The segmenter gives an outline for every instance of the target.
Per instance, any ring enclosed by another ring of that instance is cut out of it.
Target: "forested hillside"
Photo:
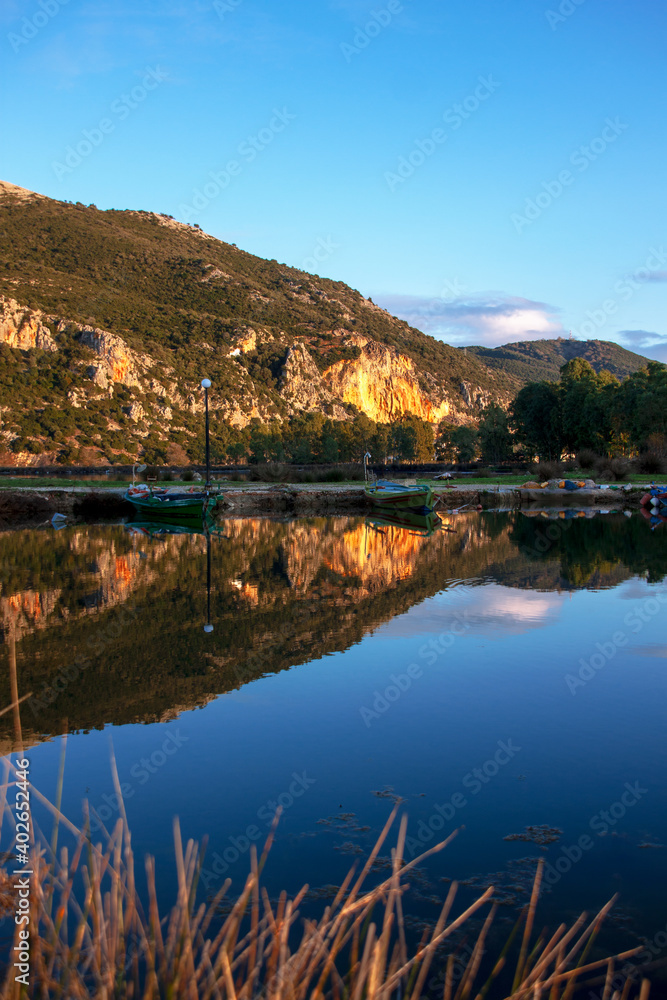
[[[406,325],[348,286],[254,256],[167,216],[141,211],[100,211],[96,207],[55,201],[7,184],[0,184],[0,400],[5,460],[121,461],[141,455],[150,461],[199,459],[202,398],[198,386],[203,374],[212,379],[213,434],[220,458],[240,443],[239,432],[253,423],[286,422],[303,415],[345,424],[360,414],[385,425],[407,416],[434,424],[446,416],[457,424],[471,422],[492,398],[507,404],[514,393],[514,381],[477,360]]]
[[[558,380],[561,367],[574,358],[586,360],[597,373],[604,369],[621,379],[648,365],[647,359],[612,342],[596,340],[582,341],[558,338],[553,340],[541,340],[512,343],[495,348],[471,347],[466,348],[468,356],[472,354],[490,368],[501,371],[523,383],[546,380],[551,381]]]

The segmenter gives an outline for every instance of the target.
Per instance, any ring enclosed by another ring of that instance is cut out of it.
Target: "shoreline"
[[[277,514],[291,514],[295,516],[331,516],[337,514],[369,514],[374,510],[364,493],[363,487],[332,484],[248,484],[225,487],[216,510],[216,520],[249,516]],[[3,490],[0,496],[0,528],[41,525],[58,512],[76,520],[111,519],[132,516],[133,507],[122,498],[126,487],[98,489],[69,487],[25,487]],[[566,506],[594,510],[602,507],[623,510],[639,510],[644,486],[626,490],[598,489],[593,496],[589,494],[582,505],[577,505],[573,497],[568,504],[559,503],[560,498],[551,497],[552,503],[523,502],[515,486],[468,486],[462,485],[435,489],[439,511],[451,511],[461,507],[509,510],[537,510],[552,507],[556,509]]]

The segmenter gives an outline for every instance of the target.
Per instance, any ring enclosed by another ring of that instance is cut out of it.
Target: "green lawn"
[[[29,487],[40,488],[69,487],[88,487],[92,489],[117,488],[126,487],[132,481],[127,479],[119,480],[105,478],[97,480],[50,476],[46,477],[33,476],[27,477],[19,477],[1,476],[0,481],[0,489],[13,489]]]
[[[17,477],[1,476],[0,481],[0,490],[25,488],[84,487],[94,490],[115,489],[126,488],[130,483],[131,479],[115,479],[103,477],[96,479],[84,479],[52,476],[44,477]],[[416,482],[429,484],[435,488],[444,487],[449,483],[461,487],[471,486],[478,487],[501,485],[506,486],[516,486],[531,480],[532,476],[528,473],[520,475],[499,475],[487,477],[465,476],[448,480],[437,480],[416,476]],[[222,480],[214,479],[214,484],[224,491],[227,487],[242,488],[267,488],[278,485],[288,487],[293,485],[300,488],[353,487],[363,488],[364,483],[359,480],[349,480],[332,483],[323,482],[301,483],[284,483],[232,480]],[[612,483],[608,485],[630,485],[646,486],[653,481],[661,483],[667,480],[665,476],[657,476],[653,477],[648,474],[633,474],[620,483]],[[189,488],[198,484],[190,481],[160,481],[160,486]],[[576,479],[589,478],[595,479],[595,475],[590,473],[567,473],[566,478]],[[397,479],[415,481],[415,477],[400,475]]]

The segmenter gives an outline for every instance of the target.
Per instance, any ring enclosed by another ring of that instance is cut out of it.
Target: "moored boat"
[[[405,509],[425,513],[433,510],[433,491],[430,486],[421,484],[404,484],[396,483],[386,480],[378,480],[365,488],[366,495],[377,508],[395,510]]]
[[[215,504],[216,498],[211,496],[207,491],[191,490],[170,490],[158,487],[151,487],[146,484],[139,484],[129,487],[124,496],[141,514],[146,515],[148,520],[161,519],[172,520],[186,518],[202,518]]]
[[[205,404],[206,481],[204,490],[193,487],[186,490],[170,489],[150,486],[146,483],[135,484],[133,470],[133,483],[124,494],[124,498],[132,504],[138,512],[151,521],[164,519],[172,521],[195,518],[201,520],[211,514],[217,502],[217,496],[213,496],[211,492],[208,391],[211,386],[210,380],[206,378],[200,383],[204,390]]]

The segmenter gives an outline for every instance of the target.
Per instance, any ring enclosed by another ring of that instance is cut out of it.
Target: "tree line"
[[[508,420],[516,442],[528,455],[539,455],[540,459],[557,460],[564,454],[576,454],[586,449],[605,457],[625,456],[664,448],[667,438],[667,366],[653,361],[621,382],[607,371],[595,372],[588,362],[576,357],[561,368],[559,382],[546,381],[530,383],[523,387],[511,405]]]
[[[564,455],[590,451],[607,458],[663,450],[667,441],[667,366],[654,361],[622,382],[606,371],[596,372],[587,361],[575,357],[561,368],[559,382],[535,381],[523,387],[506,410],[494,402],[482,410],[477,425],[456,425],[444,419],[437,428],[416,416],[405,414],[390,423],[377,423],[361,413],[350,421],[335,421],[318,412],[295,415],[287,421],[264,424],[255,419],[245,429],[232,428],[221,420],[214,431],[216,456],[220,461],[323,463],[359,461],[367,451],[373,462],[424,462],[437,461],[467,463],[480,459],[485,463],[495,465],[520,457],[526,460],[558,460]]]
[[[292,462],[297,464],[351,462],[360,462],[364,454],[369,453],[373,462],[382,463],[389,459],[406,462],[433,462],[435,442],[434,425],[414,415],[406,414],[391,423],[377,423],[363,414],[357,414],[351,422],[334,420],[319,412],[308,412],[294,415],[287,420],[262,423],[255,418],[243,429],[233,427],[224,421],[213,419],[211,448],[214,460],[220,462]]]

